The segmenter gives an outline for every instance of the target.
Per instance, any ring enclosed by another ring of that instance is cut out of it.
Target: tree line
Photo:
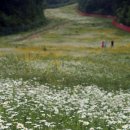
[[[44,9],[50,7],[57,5],[64,4],[68,2],[76,1],[74,0],[0,0],[0,34],[9,34],[13,32],[21,31],[29,29],[33,27],[41,25],[46,24],[46,20],[44,14]]]
[[[6,34],[14,32],[28,29],[41,24],[45,23],[45,19],[43,11],[45,2],[45,0],[1,0],[0,3],[0,33],[2,33]]]
[[[47,7],[52,8],[63,6],[68,4],[76,2],[78,0],[47,0]]]
[[[112,15],[117,16],[117,21],[126,25],[130,26],[130,0],[78,0],[79,5],[79,9],[84,12],[90,13],[94,13],[108,15]]]
[[[46,19],[44,15],[44,9],[48,8],[50,6],[54,5],[54,6],[72,2],[77,1],[77,0],[0,0],[0,34],[8,34],[14,32],[26,30],[31,28],[37,26],[41,25],[46,24]],[[86,0],[78,0],[78,1],[79,5],[79,9],[84,12],[93,13],[98,13],[108,15],[113,15],[117,16],[117,20],[122,23],[126,25],[130,26],[130,0]]]

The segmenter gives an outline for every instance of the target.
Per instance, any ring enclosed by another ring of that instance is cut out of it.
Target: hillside
[[[111,19],[82,16],[77,12],[77,4],[73,4],[65,7],[50,9],[45,9],[45,16],[48,22],[47,26],[40,26],[39,28],[19,33],[6,36],[0,36],[0,130],[17,130],[21,129],[34,130],[116,130],[129,129],[130,95],[130,34],[114,27],[111,23]],[[106,48],[101,48],[101,43],[104,39],[106,43]],[[112,48],[110,45],[111,40],[114,40],[114,45]]]
[[[117,76],[117,81],[111,82],[104,86],[104,85],[100,80],[104,79],[103,81],[108,78],[107,75],[104,78],[105,73],[103,70],[102,75],[99,79],[98,74],[93,73],[94,79],[89,81],[86,77],[84,80],[85,83],[91,82],[90,83],[98,84],[99,86],[106,87],[106,89],[110,89],[116,87],[116,89],[123,88],[128,88],[128,82],[123,82],[125,77],[129,77],[129,73],[127,73],[129,69],[129,56],[129,52],[130,34],[116,28],[111,24],[111,20],[103,18],[85,17],[79,15],[76,11],[76,5],[72,5],[63,8],[49,9],[45,11],[45,15],[48,21],[48,24],[45,28],[44,26],[26,33],[23,33],[4,37],[0,37],[1,55],[6,55],[14,53],[17,56],[21,55],[24,58],[23,56],[27,56],[27,59],[30,60],[33,58],[38,60],[42,62],[42,59],[50,58],[52,61],[59,60],[65,57],[69,57],[73,59],[79,59],[79,56],[83,60],[90,60],[88,65],[95,65],[99,66],[96,71],[100,72],[100,65],[105,68],[108,67],[108,69],[115,69],[110,71],[110,75],[113,75],[112,79]],[[104,50],[100,48],[100,44],[102,40],[106,40],[108,48]],[[118,77],[114,71],[116,71],[122,75],[122,73],[126,72],[126,76],[119,81]],[[110,43],[111,39],[115,41],[115,48],[113,49],[110,48]],[[119,72],[119,63],[121,67]],[[123,60],[124,56],[126,59],[126,61]],[[76,82],[72,82],[73,86]],[[119,85],[115,86],[115,82]],[[28,59],[29,54],[31,59]],[[46,82],[51,82],[50,80]],[[21,77],[22,75],[17,76]],[[55,82],[56,84],[60,83]],[[118,66],[116,70],[116,66]],[[29,78],[27,75],[27,79]],[[44,59],[43,62],[44,64]]]

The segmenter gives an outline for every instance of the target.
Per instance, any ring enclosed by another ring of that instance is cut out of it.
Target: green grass
[[[130,82],[129,79],[130,61],[129,63],[130,58],[128,54],[123,54],[119,55],[115,54],[110,54],[106,52],[102,52],[102,54],[89,54],[89,57],[85,56],[81,58],[81,57],[61,56],[56,57],[53,53],[46,56],[38,56],[38,54],[32,54],[17,56],[14,55],[6,56],[6,59],[0,61],[2,61],[0,64],[1,71],[0,69],[1,77],[7,78],[8,77],[13,79],[17,79],[21,78],[25,80],[30,80],[36,78],[37,81],[43,84],[48,83],[48,84],[63,87],[67,87],[65,86],[72,87],[78,85],[97,85],[109,91],[114,90],[125,89],[123,90],[129,89]]]
[[[117,117],[120,112],[125,116],[128,117],[129,113],[124,112],[124,108],[129,107],[130,71],[130,33],[123,31],[112,26],[111,20],[102,18],[86,17],[80,16],[76,11],[77,4],[55,9],[48,9],[45,13],[48,20],[48,25],[30,31],[12,35],[0,37],[0,96],[3,98],[0,98],[1,105],[0,106],[0,119],[5,120],[4,125],[7,123],[13,123],[8,129],[16,130],[17,123],[21,123],[28,128],[35,130],[67,130],[67,128],[73,130],[88,130],[93,127],[98,130],[97,126],[101,126],[103,130],[114,130],[118,128],[122,129],[122,126],[128,124],[128,118],[118,117],[121,123],[117,123]],[[85,114],[90,112],[86,110],[90,110],[91,116],[89,114],[82,118],[81,117],[84,112],[78,113],[79,109],[82,109],[82,99],[84,99]],[[108,120],[103,116],[113,117],[116,122],[115,124],[108,125]],[[45,123],[39,122],[45,120],[51,122],[55,122],[55,127],[48,127]],[[107,48],[102,49],[99,45],[103,39],[107,42]],[[115,47],[110,49],[110,41],[115,40]],[[59,114],[54,113],[54,107],[58,106]],[[99,87],[98,89],[93,86],[92,89],[85,87],[95,85]],[[89,126],[83,125],[84,121],[89,122]],[[61,104],[65,102],[61,108],[58,98],[61,100]],[[106,106],[111,113],[103,108]],[[74,104],[81,100],[81,104]],[[86,103],[87,98],[91,102]],[[67,115],[68,105],[70,109]],[[31,125],[26,121],[32,121]],[[98,108],[93,108],[96,104]],[[41,128],[35,126],[39,124]],[[52,96],[53,101],[49,100]],[[13,108],[12,113],[11,112],[10,108]],[[98,115],[100,112],[100,108],[102,114]],[[58,94],[60,96],[55,99]],[[97,113],[96,117],[93,113]],[[31,94],[32,90],[35,92]],[[63,95],[67,93],[67,96]],[[117,100],[119,96],[120,100]]]
[[[0,73],[1,77],[15,79],[22,78],[26,80],[29,80],[37,76],[38,82],[61,86],[72,86],[80,84],[85,85],[90,85],[94,84],[104,88],[108,90],[129,89],[129,80],[130,60],[129,56],[130,50],[130,34],[116,28],[111,24],[111,20],[102,18],[87,17],[81,16],[76,12],[76,8],[75,4],[70,6],[55,9],[51,9],[47,10],[45,14],[48,19],[48,23],[47,27],[42,27],[31,31],[13,35],[0,37],[0,46],[1,48],[0,53],[1,57],[6,57],[5,60],[1,60],[0,64],[1,68]],[[107,41],[108,44],[111,40],[115,40],[115,48],[111,49],[108,45],[106,49],[100,49],[100,42],[103,40]],[[44,64],[47,60],[47,67],[43,68],[36,68],[30,64],[36,62]],[[65,72],[64,69],[67,69],[61,66],[65,63],[70,64],[70,69]],[[77,66],[71,64],[71,62],[78,62],[81,63]],[[59,63],[58,65],[59,66],[55,65],[55,61]],[[70,71],[71,73],[66,72]]]

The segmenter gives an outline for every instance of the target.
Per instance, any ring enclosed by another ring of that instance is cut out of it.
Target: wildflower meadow
[[[5,36],[0,36],[0,130],[130,130],[130,33],[118,29],[112,25],[110,19],[94,17],[80,16],[76,10],[77,4],[54,9],[47,9],[45,13],[48,21],[48,25],[40,28],[16,34]],[[102,40],[106,40],[106,48],[101,48],[100,44]],[[110,41],[115,40],[115,44],[113,48],[110,47]]]

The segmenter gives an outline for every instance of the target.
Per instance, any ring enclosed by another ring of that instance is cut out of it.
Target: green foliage
[[[113,4],[114,3],[110,1],[112,0],[81,0],[83,1],[79,0],[79,7],[82,11],[90,13],[94,13],[107,14],[113,14],[113,5],[112,7]]]
[[[118,55],[103,54],[105,53],[98,55],[94,55],[87,57],[81,58],[65,57],[55,58],[52,56],[47,57],[49,58],[42,59],[42,58],[38,60],[33,62],[33,61],[29,62],[24,60],[24,56],[17,56],[13,55],[7,56],[3,59],[1,59],[0,66],[1,69],[0,72],[2,78],[9,78],[14,79],[16,80],[21,78],[26,81],[29,80],[29,81],[35,78],[36,81],[42,84],[46,84],[46,83],[52,86],[62,87],[63,88],[67,86],[73,88],[73,86],[79,85],[86,86],[95,84],[103,88],[103,89],[111,91],[112,90],[117,90],[122,89],[126,90],[129,89],[129,83],[130,85],[129,76],[129,72],[125,69],[123,69],[123,66],[128,69],[129,63],[126,62],[130,60],[128,59],[127,58],[124,64],[123,58],[125,55],[124,56]],[[32,57],[33,53],[29,55]],[[116,59],[120,59],[121,60],[116,60]],[[108,62],[108,60],[110,61],[112,62]],[[118,66],[120,63],[120,67]]]
[[[122,6],[119,8],[118,7],[117,13],[118,21],[126,25],[130,26],[130,2],[129,4],[127,0],[126,2],[124,2]]]
[[[47,7],[52,8],[58,7],[61,6],[68,4],[70,4],[76,2],[78,0],[47,0]]]
[[[45,0],[13,0],[7,2],[7,1],[2,0],[0,6],[0,27],[1,33],[10,33],[16,31],[25,30],[34,26],[39,25],[37,24],[42,24],[45,20],[44,13],[43,15],[44,2]]]
[[[124,24],[129,26],[130,24],[130,1],[128,0],[122,0],[124,1],[118,0],[113,0],[115,1],[107,0],[79,0],[79,9],[84,12],[91,13],[96,13],[108,15],[116,15],[118,19],[118,21]]]

